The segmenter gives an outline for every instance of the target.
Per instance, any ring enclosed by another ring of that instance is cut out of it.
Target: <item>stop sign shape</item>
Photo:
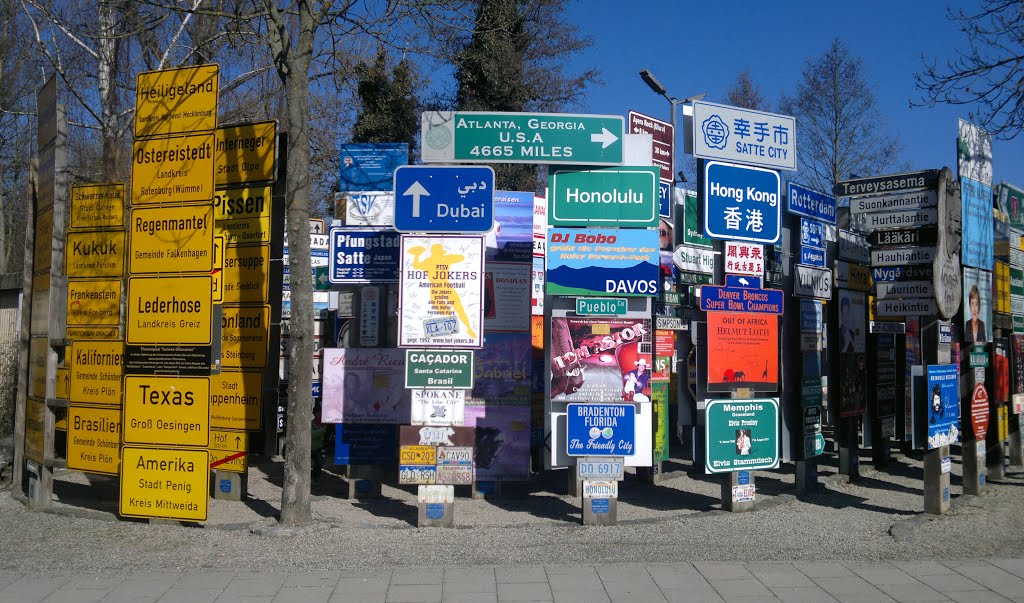
[[[971,405],[971,418],[975,437],[979,440],[984,440],[986,436],[989,419],[989,398],[986,390],[983,384],[977,384],[972,394]]]

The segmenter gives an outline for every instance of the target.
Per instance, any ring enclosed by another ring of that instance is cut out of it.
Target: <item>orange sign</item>
[[[755,391],[773,392],[778,390],[779,376],[779,352],[778,319],[777,315],[749,313],[707,312],[707,341],[708,357],[707,368],[708,392],[727,392],[745,388]]]

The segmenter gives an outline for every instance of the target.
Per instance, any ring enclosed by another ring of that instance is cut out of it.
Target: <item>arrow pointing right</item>
[[[403,196],[412,196],[413,198],[412,217],[420,218],[420,196],[430,196],[429,192],[417,181],[414,182],[403,194]]]
[[[606,128],[602,127],[601,133],[595,133],[591,134],[591,142],[602,142],[602,149],[606,148],[618,140],[618,137]]]

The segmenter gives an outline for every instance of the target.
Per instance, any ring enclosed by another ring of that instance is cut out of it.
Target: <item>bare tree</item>
[[[749,67],[737,75],[736,80],[731,88],[726,92],[725,101],[728,105],[761,111],[770,111],[770,107],[760,89],[753,81]]]
[[[888,135],[873,92],[865,77],[861,59],[853,56],[845,45],[837,37],[825,54],[815,59],[808,60],[792,97],[783,95],[779,102],[780,112],[796,117],[800,180],[817,190],[831,191],[835,182],[855,174],[862,176],[884,173],[895,167],[903,147],[898,137]]]
[[[969,112],[970,121],[977,123],[994,136],[1013,140],[1024,128],[1024,7],[1020,0],[982,0],[979,10],[947,10],[949,19],[957,22],[966,39],[967,50],[957,50],[955,57],[940,64],[937,60],[922,59],[925,65],[923,71],[914,75],[921,96],[910,106],[932,106],[938,103],[975,106],[978,112]]]

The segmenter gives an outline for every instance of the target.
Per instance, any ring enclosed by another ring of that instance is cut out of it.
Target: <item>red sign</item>
[[[765,265],[763,246],[759,244],[728,241],[725,244],[725,272],[731,274],[740,274],[763,277]]]
[[[984,440],[986,436],[989,419],[989,399],[988,394],[983,384],[980,383],[975,386],[971,400],[971,418],[975,437],[979,440]]]
[[[629,111],[629,132],[633,134],[651,134],[653,138],[652,163],[660,168],[660,178],[665,181],[672,182],[674,177],[673,172],[673,149],[674,127],[670,124],[634,111]]]
[[[655,330],[655,356],[673,356],[675,349],[675,332],[670,330]]]

